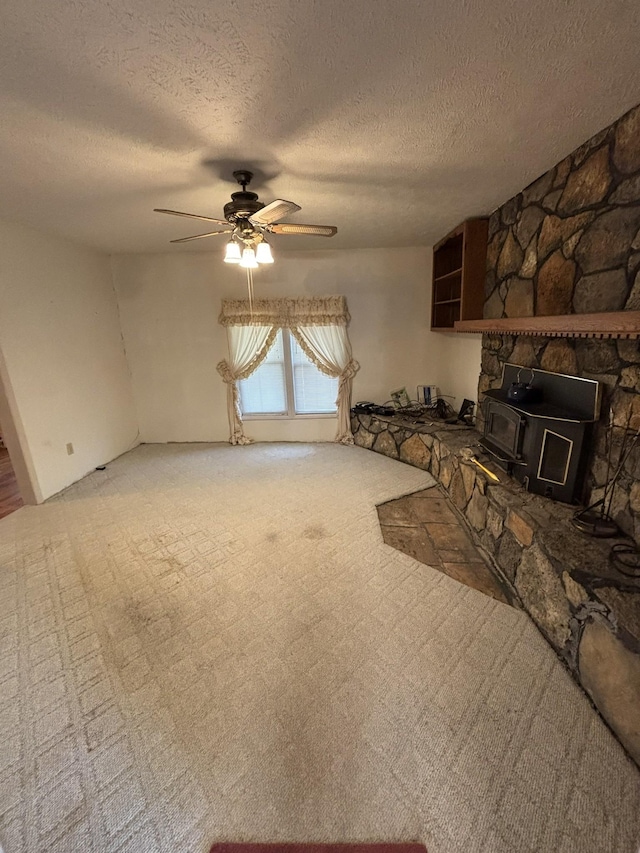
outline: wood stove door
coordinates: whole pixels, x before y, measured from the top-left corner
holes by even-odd
[[[508,460],[515,461],[522,459],[525,420],[520,414],[507,405],[485,397],[485,415],[484,438],[492,445],[505,454]]]

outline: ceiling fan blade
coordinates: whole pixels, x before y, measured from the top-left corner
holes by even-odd
[[[226,229],[228,230],[210,232],[183,238],[176,239],[169,241],[172,243],[181,243],[222,234],[227,234],[232,233],[232,229]]]
[[[335,235],[338,230],[336,226],[303,224],[297,223],[283,223],[270,225],[268,229],[271,233],[278,234],[288,234],[313,235],[331,237]]]
[[[268,225],[289,214],[301,210],[300,206],[292,202],[280,199],[276,199],[249,217],[249,221],[255,225]]]
[[[191,218],[223,225],[228,225],[229,223],[225,220],[217,219],[199,215],[166,209],[154,209],[154,212],[158,212],[162,213]]]

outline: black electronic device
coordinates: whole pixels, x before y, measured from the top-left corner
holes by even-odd
[[[353,412],[356,414],[366,414],[389,415],[393,415],[396,411],[395,407],[381,405],[367,401],[359,401],[353,407]]]
[[[468,426],[472,426],[473,411],[475,406],[475,402],[464,398],[457,416],[445,420],[445,423],[450,424],[463,424]]]

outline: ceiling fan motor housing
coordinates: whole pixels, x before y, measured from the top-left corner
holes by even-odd
[[[239,191],[231,194],[232,201],[227,203],[224,207],[224,216],[227,221],[234,223],[239,219],[245,219],[254,214],[266,205],[259,201],[256,193],[249,191]]]

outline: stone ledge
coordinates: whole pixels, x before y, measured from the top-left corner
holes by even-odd
[[[526,492],[523,487],[495,468],[502,481],[497,484],[460,453],[469,447],[484,465],[491,466],[478,444],[480,433],[467,427],[439,422],[419,423],[397,416],[382,416],[352,413],[352,428],[356,444],[428,471],[438,480],[467,523],[475,542],[488,553],[502,577],[507,581],[531,618],[586,692],[635,761],[640,764],[640,588],[619,574],[608,560],[610,547],[616,540],[599,540],[582,535],[570,523],[575,508]],[[601,642],[603,660],[596,659],[594,637],[600,638],[604,630],[610,635],[610,642]]]

